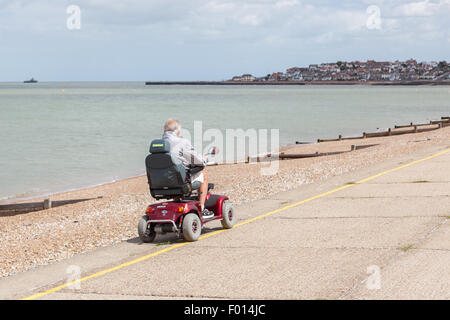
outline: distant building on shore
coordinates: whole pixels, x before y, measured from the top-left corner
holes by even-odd
[[[328,63],[312,64],[306,67],[292,67],[287,69],[286,72],[275,72],[262,77],[256,77],[250,74],[245,74],[233,77],[231,81],[242,82],[251,82],[255,81],[259,82],[294,81],[300,81],[304,82],[315,81],[358,81],[362,82],[371,81],[391,81],[389,82],[402,81],[431,80],[448,80],[450,76],[450,64],[445,61],[418,62],[414,59],[409,59],[405,61],[383,61],[367,60],[366,62],[356,61],[347,62],[345,61],[340,61]]]
[[[241,81],[248,82],[255,81],[256,79],[256,77],[250,74],[244,74],[241,76],[234,76],[232,79],[232,81]]]

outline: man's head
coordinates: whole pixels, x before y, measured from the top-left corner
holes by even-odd
[[[181,126],[179,121],[175,119],[170,119],[166,121],[164,127],[164,132],[173,132],[178,136],[180,135],[181,131]]]

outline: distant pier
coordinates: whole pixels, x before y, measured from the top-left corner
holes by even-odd
[[[305,82],[293,81],[269,81],[265,82],[259,81],[173,81],[169,81],[165,82],[161,81],[157,81],[155,82],[146,82],[145,85],[305,85]]]
[[[270,85],[371,85],[392,86],[403,85],[407,86],[430,85],[450,85],[450,81],[428,80],[419,80],[417,81],[343,81],[149,81],[144,83],[147,85],[229,85],[233,86],[246,85],[261,85],[265,86]]]

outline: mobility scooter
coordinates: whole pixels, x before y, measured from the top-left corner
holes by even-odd
[[[233,207],[227,196],[212,194],[209,191],[214,188],[214,184],[208,184],[208,191],[206,198],[205,207],[214,213],[215,215],[206,219],[202,215],[199,199],[199,193],[200,181],[190,182],[190,175],[202,170],[204,166],[192,166],[186,171],[180,160],[170,154],[170,146],[168,141],[163,139],[152,140],[150,147],[150,152],[145,161],[148,181],[152,197],[158,200],[169,200],[166,202],[162,202],[149,205],[146,210],[146,214],[141,218],[138,224],[138,232],[141,242],[153,242],[157,234],[163,234],[172,232],[177,234],[180,239],[182,235],[186,241],[196,241],[200,237],[202,228],[206,223],[220,219],[222,226],[227,229],[231,229],[237,220]],[[215,147],[209,153],[215,155]]]

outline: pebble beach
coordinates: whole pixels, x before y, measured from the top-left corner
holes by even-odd
[[[97,199],[29,213],[0,217],[0,277],[6,277],[79,254],[132,239],[137,237],[136,223],[144,213],[147,205],[156,201],[150,196],[146,176],[140,176],[90,188],[52,195],[51,200],[60,200],[103,197]],[[398,156],[403,155],[438,144],[447,142],[450,148],[450,126],[436,131],[375,138],[348,140],[301,145],[286,147],[283,151],[290,154],[325,152],[349,151],[352,145],[375,145],[368,148],[329,156],[278,161],[279,167],[275,175],[261,175],[261,168],[270,166],[270,162],[232,164],[207,167],[209,179],[215,186],[214,193],[227,194],[235,205],[266,198],[270,194],[286,191],[307,184],[359,169]],[[31,201],[42,201],[42,197]]]

